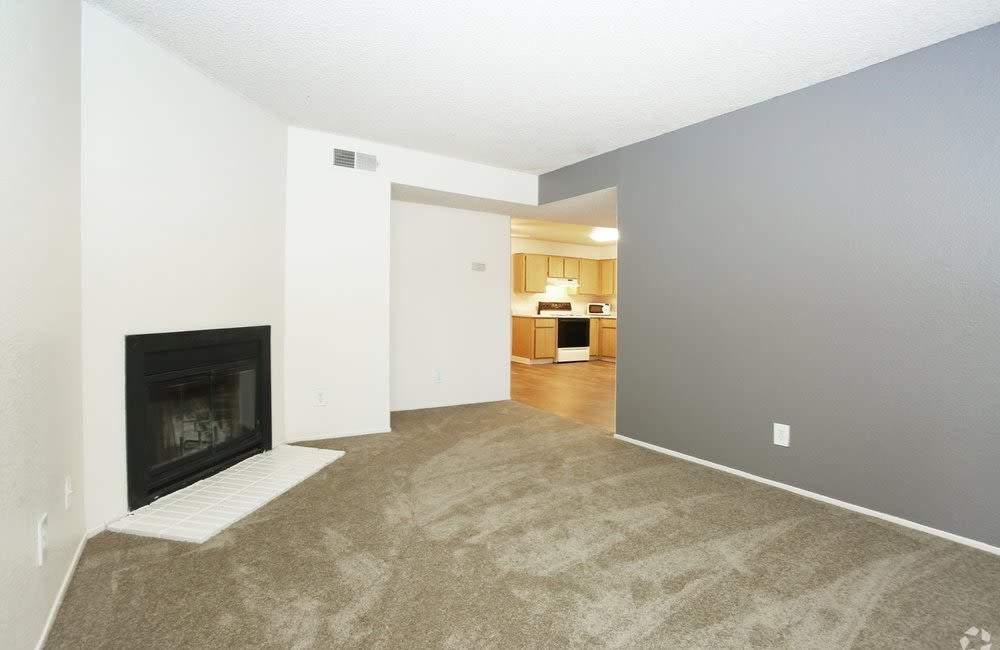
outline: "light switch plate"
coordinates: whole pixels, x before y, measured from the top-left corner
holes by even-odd
[[[775,445],[788,447],[790,443],[790,425],[778,423],[773,423],[773,442]]]

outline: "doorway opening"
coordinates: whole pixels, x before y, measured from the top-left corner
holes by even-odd
[[[393,183],[390,208],[391,242],[390,409],[398,411],[511,399],[608,432],[615,432],[619,297],[618,292],[617,188],[609,188],[542,205],[519,204]]]
[[[613,188],[538,207],[532,217],[514,216],[511,220],[512,283],[511,288],[511,398],[572,420],[615,432],[618,294],[617,287],[618,263],[617,192]]]

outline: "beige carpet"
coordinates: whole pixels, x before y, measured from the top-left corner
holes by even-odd
[[[511,401],[393,414],[393,433],[333,440],[315,445],[346,450],[348,455],[201,546],[105,533],[89,541],[49,639],[49,647],[82,648],[562,647],[960,648],[960,635],[973,625],[1000,633],[1000,558],[613,440],[609,435]]]

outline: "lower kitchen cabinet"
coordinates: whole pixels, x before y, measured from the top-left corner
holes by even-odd
[[[528,360],[539,360],[554,359],[556,355],[557,337],[556,319],[512,316],[512,356]],[[590,323],[590,356],[605,359],[616,359],[616,320],[612,318],[591,318]]]
[[[606,318],[608,319],[595,319],[600,321],[600,347],[599,356],[603,358],[616,358],[616,328],[617,324],[615,319]]]
[[[555,319],[520,317],[514,316],[512,320],[512,355],[525,359],[551,359],[555,357],[556,349],[556,334]]]
[[[532,358],[534,347],[534,327],[531,318],[513,317],[512,322],[512,355],[518,357],[530,359]]]
[[[535,348],[533,358],[539,359],[542,358],[554,358],[556,353],[556,329],[553,327],[550,328],[540,327],[536,324],[535,331]]]

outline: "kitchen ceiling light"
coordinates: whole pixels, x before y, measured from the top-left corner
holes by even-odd
[[[617,228],[606,228],[603,227],[599,228],[594,228],[589,235],[592,240],[600,242],[613,242],[619,240],[619,234]]]

